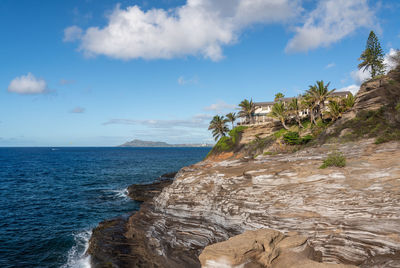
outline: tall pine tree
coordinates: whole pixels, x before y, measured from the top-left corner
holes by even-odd
[[[373,31],[371,31],[368,38],[366,48],[361,55],[359,59],[361,61],[362,61],[358,66],[359,69],[363,69],[363,71],[367,70],[369,69],[371,73],[371,76],[374,77],[378,75],[383,74],[385,70],[385,66],[383,62],[383,51],[377,37]]]

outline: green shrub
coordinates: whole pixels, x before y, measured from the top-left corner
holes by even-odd
[[[225,136],[221,137],[211,150],[207,155],[206,158],[211,155],[215,153],[227,152],[230,151],[234,150],[234,149],[237,144],[239,140],[239,135],[248,127],[244,126],[237,126],[228,133],[229,136]]]
[[[239,135],[248,127],[244,126],[238,126],[229,131],[228,135],[231,137],[231,140],[233,144],[237,144],[236,143],[239,137]]]
[[[313,138],[313,136],[309,134],[307,136],[306,134],[303,138],[302,136],[302,144],[306,144],[312,140]]]
[[[398,111],[400,111],[400,101],[399,101],[396,106],[395,109]]]
[[[346,159],[344,155],[340,152],[339,151],[335,151],[331,153],[329,153],[327,158],[323,161],[323,164],[319,167],[322,169],[324,169],[331,166],[340,167],[345,167],[346,165]]]
[[[286,143],[290,145],[296,145],[305,144],[312,140],[313,138],[313,136],[311,135],[307,135],[301,138],[298,132],[288,132],[282,136],[285,142]]]
[[[289,132],[285,129],[283,128],[273,134],[274,137],[278,139],[282,137],[284,133],[285,134],[287,132]]]
[[[288,132],[283,135],[284,142],[290,145],[296,145],[301,144],[301,139],[298,132]]]

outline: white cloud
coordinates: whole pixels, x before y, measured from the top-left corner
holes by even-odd
[[[219,101],[216,103],[211,105],[204,108],[205,111],[212,111],[216,113],[218,113],[236,108],[236,105],[229,104],[223,101]]]
[[[118,4],[108,18],[108,23],[104,28],[96,27],[89,28],[81,35],[80,27],[72,26],[65,30],[64,41],[71,41],[79,38],[81,41],[80,48],[86,55],[104,55],[114,58],[126,60],[139,58],[150,59],[167,59],[189,55],[201,55],[215,61],[223,59],[222,46],[233,44],[237,41],[240,34],[245,28],[257,23],[283,23],[297,17],[303,10],[298,0],[187,0],[186,4],[169,10],[159,9],[151,9],[144,12],[139,6],[132,6],[122,9]]]
[[[45,93],[47,90],[47,84],[45,80],[36,78],[32,73],[28,73],[27,75],[24,75],[17,77],[11,81],[8,87],[8,91],[11,92],[19,94],[38,94]]]
[[[360,87],[359,85],[353,85],[355,84],[348,86],[340,89],[336,91],[349,91],[354,95],[358,92]]]
[[[397,63],[394,61],[393,61],[392,57],[396,55],[397,51],[396,49],[391,48],[389,52],[389,53],[386,54],[384,58],[384,63],[386,66],[386,70],[387,72],[396,68],[397,67]]]
[[[288,42],[286,49],[287,52],[301,52],[327,46],[338,41],[354,32],[356,30],[361,27],[373,27],[376,20],[374,12],[370,9],[366,0],[321,0],[318,4],[315,10],[308,14],[305,23],[301,27],[297,27],[295,36]]]
[[[192,117],[188,119],[168,120],[149,119],[147,120],[125,119],[112,119],[102,124],[105,125],[118,124],[127,125],[143,125],[148,127],[157,128],[174,128],[178,127],[195,128],[205,128],[208,126],[208,122],[213,116],[204,114],[200,114]]]
[[[73,25],[75,26],[66,27],[68,28],[64,29],[64,36],[63,41],[66,42],[73,42],[80,39],[82,37],[83,31],[80,27]]]
[[[69,112],[71,113],[75,113],[80,114],[85,112],[85,108],[77,106],[78,107],[76,107]]]
[[[336,64],[335,63],[331,63],[327,65],[326,64],[325,69],[327,69],[335,67]]]
[[[197,84],[198,82],[198,81],[197,77],[194,77],[190,79],[185,79],[185,77],[181,76],[180,76],[177,81],[179,85],[180,85],[184,86],[182,85]]]

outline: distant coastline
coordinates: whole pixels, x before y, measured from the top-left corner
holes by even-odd
[[[213,147],[213,144],[170,144],[165,142],[155,141],[147,141],[136,139],[135,140],[129,141],[121,145],[116,146],[119,147]]]

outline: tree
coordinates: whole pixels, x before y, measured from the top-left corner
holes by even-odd
[[[328,86],[329,88],[330,82],[325,85],[323,80],[319,81],[316,81],[316,85],[310,86],[306,93],[310,99],[310,100],[313,104],[313,108],[315,112],[315,114],[321,118],[322,120],[322,113],[324,109],[325,105],[325,102],[330,95],[336,90],[334,89],[329,91]],[[315,124],[315,117],[313,121]]]
[[[287,117],[287,113],[285,105],[280,101],[273,104],[275,105],[272,106],[272,110],[270,115],[280,120],[283,126],[286,130],[289,130],[285,123]]]
[[[325,113],[326,114],[330,117],[331,117],[332,121],[336,121],[339,117],[341,117],[343,110],[339,103],[337,101],[333,100],[331,100],[328,105],[328,109],[329,108]]]
[[[353,94],[351,93],[349,93],[347,97],[342,100],[342,104],[343,104],[345,110],[349,110],[350,109],[354,106],[355,102],[355,98]]]
[[[253,118],[255,110],[255,106],[252,100],[249,100],[245,99],[239,104],[240,110],[238,114],[242,117],[246,117],[251,122]]]
[[[213,117],[213,118],[210,122],[208,130],[212,130],[213,137],[217,140],[221,137],[226,136],[226,134],[229,130],[229,129],[226,124],[227,123],[227,119],[222,116],[217,115]]]
[[[289,108],[290,113],[294,115],[297,122],[300,128],[303,128],[303,125],[301,123],[301,119],[299,114],[301,109],[301,106],[299,100],[298,102],[298,98],[293,98],[289,104],[288,106]]]
[[[276,94],[275,93],[275,97],[274,101],[276,102],[284,98],[286,96],[282,93],[280,92]]]
[[[366,49],[362,53],[359,59],[361,62],[358,66],[359,69],[364,71],[370,70],[372,78],[378,75],[383,74],[385,70],[385,66],[383,62],[383,57],[384,57],[382,48],[377,37],[373,31],[371,31],[367,40]]]
[[[231,113],[233,112],[229,113],[226,115],[226,117],[228,122],[231,122],[232,126],[232,130],[234,127],[234,122],[235,122],[237,118],[236,113]]]
[[[309,114],[311,124],[316,124],[315,119],[315,102],[311,95],[306,92],[302,97],[301,100],[301,106],[308,110],[309,111],[308,116]]]

